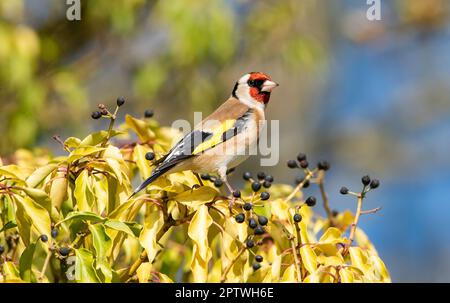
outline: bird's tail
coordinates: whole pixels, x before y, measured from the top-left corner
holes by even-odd
[[[137,187],[129,198],[130,199],[135,195],[146,187],[153,182],[159,177],[165,173],[173,167],[171,166],[168,166],[164,167],[159,167],[154,170],[149,178],[146,179],[142,184]]]

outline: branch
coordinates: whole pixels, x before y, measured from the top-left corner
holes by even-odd
[[[221,279],[221,283],[225,282],[227,276],[229,272],[233,266],[237,261],[242,254],[246,249],[246,247],[247,246],[243,245],[236,256],[226,268],[223,273]]]
[[[361,211],[361,215],[371,214],[376,213],[382,209],[382,207],[376,207],[378,208],[373,208],[375,209]]]
[[[312,171],[308,171],[305,177],[302,182],[298,184],[291,194],[286,198],[286,202],[289,202],[297,193],[299,191],[303,188],[304,184],[312,178],[316,170]]]
[[[361,213],[363,198],[363,194],[361,194],[358,196],[358,200],[357,209],[354,221],[351,226],[351,229],[348,243],[347,244],[344,249],[343,254],[344,255],[346,255],[348,252],[350,246],[352,245],[354,238],[357,226]]]
[[[329,219],[330,225],[332,227],[336,226],[332,211],[331,210],[329,206],[329,200],[325,190],[324,183],[325,171],[321,170],[318,174],[317,182],[320,190],[323,202],[323,206]]]

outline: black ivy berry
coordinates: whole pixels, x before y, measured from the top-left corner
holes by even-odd
[[[247,248],[251,248],[254,247],[255,244],[253,240],[251,239],[250,239],[246,241],[246,246]]]
[[[256,255],[255,258],[256,261],[260,263],[263,262],[263,257],[260,255]]]
[[[260,264],[255,262],[255,263],[252,264],[252,267],[254,271],[256,271],[261,268],[261,265]]]
[[[266,176],[267,175],[263,172],[258,172],[257,177],[259,180],[264,180]]]
[[[222,186],[223,184],[222,180],[218,179],[214,180],[214,186],[218,188]]]
[[[52,228],[51,234],[52,238],[56,238],[58,235],[58,231],[55,227],[53,230]]]
[[[306,160],[302,160],[301,162],[300,160],[300,164],[299,162],[301,168],[306,169],[309,165],[308,161]]]
[[[325,171],[329,170],[330,166],[329,162],[325,161],[320,161],[318,164],[318,168],[319,170],[323,170]]]
[[[296,213],[293,217],[294,221],[298,223],[301,222],[302,218],[302,216],[300,214]]]
[[[308,188],[310,185],[310,180],[306,180],[303,185],[303,188]]]
[[[243,175],[243,179],[248,181],[249,180],[250,180],[252,176],[250,172],[245,172]]]
[[[122,97],[118,97],[116,101],[117,106],[119,106],[119,107],[123,105],[125,102],[125,98],[121,96]]]
[[[274,180],[273,176],[269,175],[268,174],[265,178],[265,181],[268,182],[272,183]]]
[[[300,162],[304,160],[306,160],[307,157],[306,154],[302,153],[299,153],[297,156],[297,160]]]
[[[200,175],[201,179],[206,181],[211,180],[211,176],[208,174],[202,174]]]
[[[43,242],[47,242],[48,240],[48,236],[44,234],[40,236],[41,241]]]
[[[374,189],[379,187],[380,183],[380,181],[376,179],[373,179],[370,183],[370,188]]]
[[[246,202],[243,207],[244,210],[249,211],[251,210],[253,206],[252,203],[248,202]]]
[[[102,117],[102,115],[100,111],[93,111],[91,115],[92,119],[98,119]]]
[[[257,235],[261,235],[265,233],[265,229],[261,226],[260,225],[256,227],[254,231],[254,234]]]
[[[152,118],[154,115],[154,111],[151,109],[147,109],[146,111],[145,109],[144,116],[146,118]]]
[[[240,198],[241,197],[241,193],[240,190],[234,190],[236,191],[232,191],[234,192],[232,193],[234,198]]]
[[[0,254],[2,254],[5,250],[4,246],[2,245],[0,245]]]
[[[255,192],[259,191],[261,187],[261,184],[259,182],[255,181],[252,183],[252,190]]]
[[[335,217],[336,217],[340,214],[339,213],[337,210],[333,210],[332,212],[332,216]]]
[[[269,193],[264,191],[264,193],[263,191],[260,195],[261,200],[262,200],[264,201],[269,199],[270,198],[270,194]]]
[[[59,253],[61,256],[65,256],[69,255],[70,251],[70,248],[66,247],[62,247],[59,249]]]
[[[235,216],[235,219],[237,223],[243,223],[245,220],[245,215],[243,213],[239,213],[239,214]]]
[[[262,226],[264,226],[268,224],[268,218],[264,216],[258,216],[258,223]]]
[[[316,198],[312,196],[311,196],[307,198],[305,202],[306,202],[306,204],[310,207],[312,207],[316,205]]]
[[[251,218],[248,220],[248,224],[251,229],[255,229],[258,225],[255,219]]]
[[[145,155],[146,160],[151,161],[155,159],[155,154],[152,152],[147,152]]]
[[[266,188],[270,188],[272,184],[273,183],[267,182],[269,181],[264,181],[263,183],[263,187]]]
[[[287,162],[287,166],[292,169],[297,168],[298,166],[296,161],[294,160],[290,160]]]
[[[364,186],[366,186],[370,184],[371,180],[369,176],[367,175],[365,176],[363,176],[361,180]]]
[[[349,190],[347,187],[341,187],[340,192],[343,196],[344,195],[348,194]]]

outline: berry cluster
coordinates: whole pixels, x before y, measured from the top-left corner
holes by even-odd
[[[201,173],[200,178],[205,181],[209,181],[213,182],[214,186],[217,188],[218,188],[222,187],[224,183],[223,182],[221,179],[216,176],[213,176],[209,174],[202,174]],[[239,191],[239,195],[240,197],[240,193]]]
[[[363,195],[369,191],[378,188],[380,185],[380,181],[377,179],[371,179],[370,176],[366,175],[361,178],[361,181],[363,185],[363,189],[361,193],[360,194],[351,191],[346,187],[345,186],[341,187],[340,192],[343,195],[351,194],[357,196],[361,194],[362,195]]]
[[[100,110],[92,112],[91,117],[96,120],[101,118],[104,117],[115,119],[115,114],[117,114],[117,109],[125,104],[125,98],[123,97],[118,97],[116,101],[117,106],[115,112],[116,113],[111,113],[104,104],[100,104],[99,103],[98,108]]]
[[[258,192],[263,188],[270,188],[274,180],[273,176],[267,174],[263,172],[258,172],[255,179],[250,172],[246,172],[242,175],[244,180],[250,183],[250,186],[253,192],[253,197],[251,202],[244,202],[242,207],[243,211],[239,213],[234,217],[237,223],[241,224],[247,222],[248,227],[253,231],[253,235],[249,236],[245,243],[246,249],[252,249],[257,244],[262,244],[261,240],[255,243],[255,238],[264,235],[266,232],[265,227],[269,222],[268,218],[262,215],[258,215],[253,211],[255,204],[258,200],[254,200]],[[260,255],[256,255],[252,266],[255,271],[261,267],[261,262],[263,262],[263,257]],[[259,192],[259,201],[266,201],[270,199],[270,193],[266,191]],[[241,194],[239,190],[235,190],[233,193],[233,198],[241,198]]]

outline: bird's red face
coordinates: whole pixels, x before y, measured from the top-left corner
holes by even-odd
[[[271,92],[274,88],[278,86],[278,84],[272,81],[269,76],[263,73],[259,72],[251,72],[249,77],[247,81],[249,88],[249,95],[256,101],[260,103],[267,104],[269,101]]]
[[[234,87],[232,95],[237,98],[242,102],[249,104],[250,106],[255,105],[261,105],[265,106],[269,101],[271,93],[274,88],[278,86],[278,84],[272,81],[270,77],[264,73],[258,72],[252,72],[245,75],[240,78]]]

